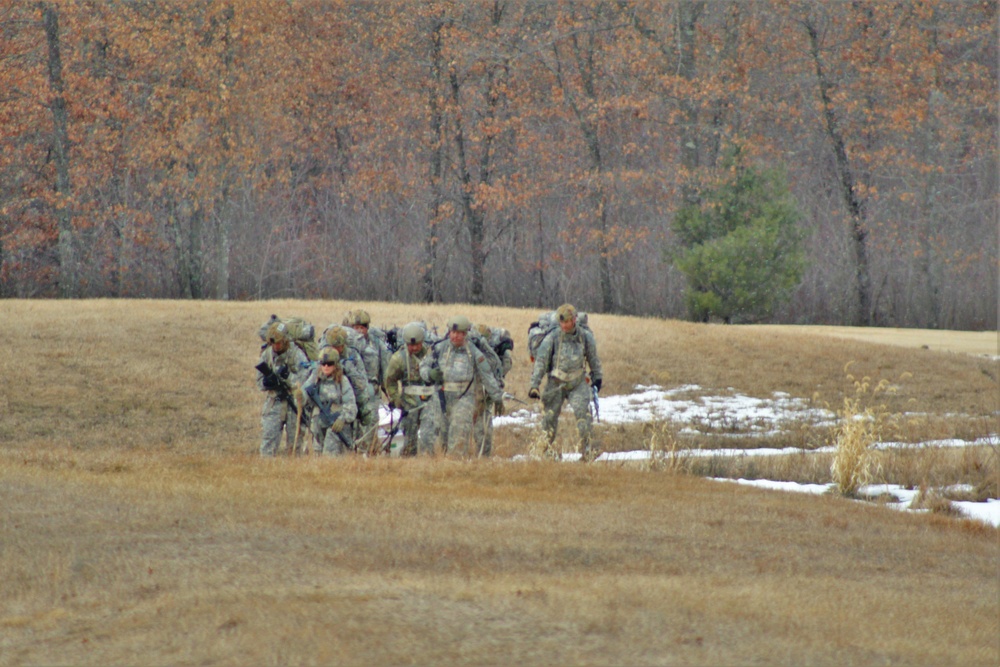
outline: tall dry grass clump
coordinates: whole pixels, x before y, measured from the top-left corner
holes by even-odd
[[[880,402],[883,396],[895,393],[895,388],[887,379],[881,379],[876,383],[868,376],[857,379],[849,371],[852,361],[845,366],[848,381],[854,385],[854,395],[845,396],[843,406],[838,412],[838,423],[834,431],[833,443],[836,448],[830,468],[833,481],[840,493],[846,496],[854,496],[862,486],[870,485],[882,476],[882,468],[874,446],[883,441],[883,437],[895,428],[896,415],[890,413],[884,402]]]

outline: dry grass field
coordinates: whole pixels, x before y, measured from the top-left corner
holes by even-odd
[[[376,324],[393,325],[420,318],[441,325],[453,313],[511,329],[517,347],[507,390],[524,399],[530,370],[524,350],[527,327],[538,311],[478,307],[283,301],[252,303],[103,301],[0,301],[0,320],[8,337],[0,353],[0,573],[0,665],[509,665],[1000,665],[1000,543],[997,529],[942,512],[904,513],[834,495],[809,497],[705,481],[698,471],[511,459],[527,451],[531,433],[500,429],[494,459],[463,462],[441,459],[258,457],[260,398],[253,384],[258,326],[272,313],[302,315],[322,329],[352,307],[366,306]],[[598,315],[591,317],[605,369],[605,395],[629,393],[636,384],[697,385],[707,396],[726,389],[764,398],[779,391],[836,409],[854,391],[844,369],[892,384],[884,409],[900,417],[895,436],[907,442],[996,434],[1000,394],[995,333],[973,335],[973,347],[949,352],[949,333],[922,332],[924,343],[895,345],[789,327],[733,327]],[[884,474],[911,485],[969,484],[996,499],[998,464],[996,447],[971,447],[957,453],[933,449],[885,455]],[[601,425],[598,434],[606,450],[640,449],[657,425]],[[806,425],[758,444],[812,448],[828,443],[830,433]],[[789,479],[829,478],[829,458],[819,465],[800,456],[774,465]],[[710,432],[686,445],[718,446]]]

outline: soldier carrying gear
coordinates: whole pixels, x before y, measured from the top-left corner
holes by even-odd
[[[273,456],[277,453],[284,430],[289,453],[297,453],[299,449],[299,436],[301,411],[293,399],[310,368],[309,360],[298,346],[291,344],[283,323],[277,322],[269,326],[266,335],[266,343],[256,367],[258,388],[266,394],[261,416],[262,436],[260,451],[261,456]],[[294,418],[295,428],[291,423]]]
[[[476,396],[483,393],[496,402],[503,402],[502,390],[486,358],[477,346],[467,343],[466,339],[472,327],[471,321],[462,315],[451,318],[447,323],[448,338],[434,345],[431,352],[424,357],[420,366],[420,375],[424,382],[436,385],[442,412],[439,438],[446,453],[450,455],[464,456],[469,454],[469,443],[473,435],[473,424],[476,402]],[[479,450],[472,454],[482,454]]]
[[[332,347],[327,347],[321,351],[318,365],[303,385],[304,406],[310,410],[315,454],[340,455],[353,449],[349,425],[353,423],[357,414],[356,403],[353,389],[340,364],[340,354]]]
[[[473,338],[488,359],[503,390],[503,381],[513,364],[511,352],[513,344],[508,331],[499,327],[493,328],[485,324],[480,324],[473,328],[479,339]],[[492,452],[493,438],[493,417],[503,415],[506,409],[503,401],[495,402],[483,393],[482,400],[477,402],[474,424],[474,438],[482,456],[490,456]]]
[[[341,366],[350,383],[355,396],[358,414],[353,424],[354,436],[351,441],[356,443],[363,434],[376,432],[378,424],[378,398],[375,393],[376,389],[371,385],[360,348],[360,335],[342,326],[331,326],[324,332],[323,339],[326,345],[339,353]]]
[[[403,456],[414,456],[418,454],[433,454],[437,431],[437,401],[432,400],[436,390],[433,384],[424,381],[420,375],[420,364],[430,351],[430,346],[424,343],[425,333],[423,327],[417,323],[410,323],[399,332],[402,345],[390,358],[386,374],[386,388],[391,404],[401,412],[399,425],[390,434],[387,444],[391,443],[392,437],[401,425],[404,435]]]
[[[577,309],[570,304],[564,304],[555,311],[560,327],[549,332],[538,347],[530,382],[529,397],[542,400],[544,408],[542,426],[550,447],[556,436],[558,421],[564,401],[568,401],[573,411],[581,443],[582,460],[590,461],[597,457],[597,449],[592,443],[592,417],[590,412],[591,386],[598,392],[602,385],[602,370],[597,351],[596,339],[590,329],[577,325]],[[545,390],[540,395],[539,388],[543,377],[547,378]]]

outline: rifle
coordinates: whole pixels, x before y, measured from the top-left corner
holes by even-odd
[[[287,382],[289,372],[287,366],[280,366],[277,370],[273,369],[267,363],[262,361],[254,367],[255,369],[264,376],[263,385],[266,390],[273,390],[277,391],[279,400],[288,400],[290,397],[290,388]]]
[[[331,413],[329,408],[323,406],[319,398],[317,385],[313,384],[305,388],[305,392],[317,407],[319,409],[320,425],[323,428],[328,428],[341,416],[341,412]],[[352,449],[352,446],[342,431],[335,433],[347,449]]]

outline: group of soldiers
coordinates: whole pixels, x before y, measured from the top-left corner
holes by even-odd
[[[289,453],[305,452],[307,435],[312,437],[314,453],[336,456],[352,452],[371,455],[388,452],[394,435],[403,432],[402,456],[445,454],[452,457],[489,457],[493,446],[493,417],[506,414],[506,400],[514,397],[504,391],[504,379],[513,365],[513,342],[507,329],[484,325],[474,326],[464,314],[449,318],[443,338],[420,321],[386,332],[371,325],[370,315],[364,310],[349,311],[340,325],[330,325],[315,342],[311,325],[298,332],[295,323],[274,317],[260,330],[264,341],[257,369],[257,386],[263,393],[261,456],[276,456],[284,433]],[[528,396],[543,401],[542,425],[549,453],[556,435],[559,416],[565,402],[570,403],[576,422],[583,460],[590,461],[598,454],[593,442],[591,405],[602,385],[602,371],[594,336],[587,326],[578,325],[578,312],[571,304],[563,304],[550,316],[558,325],[542,332],[529,352],[534,364]],[[385,398],[391,419],[384,438],[380,433],[379,408]]]

